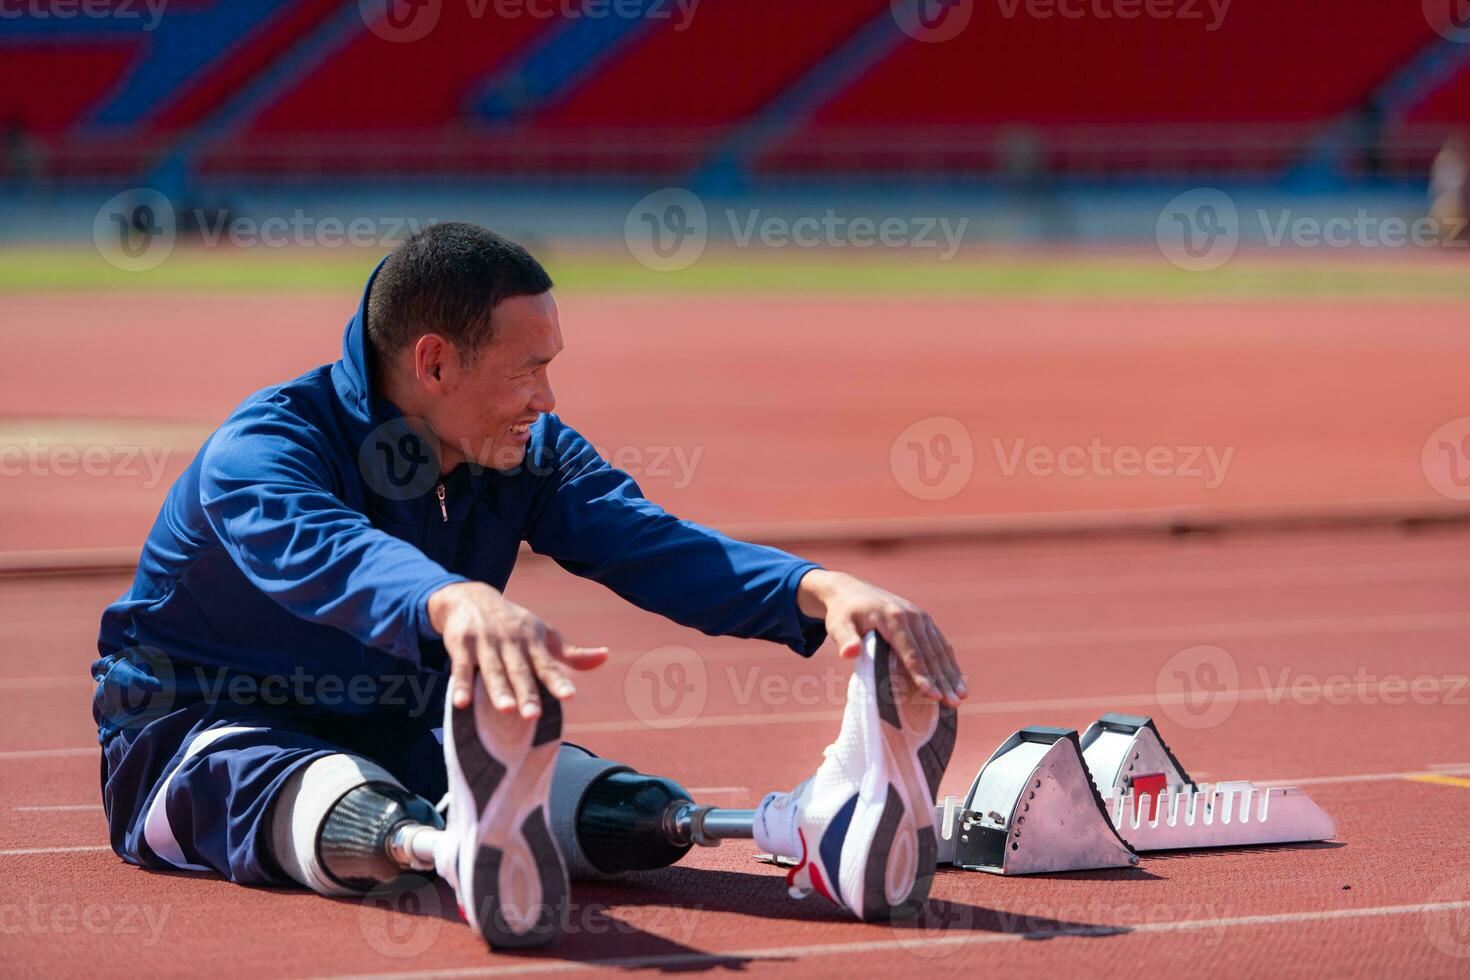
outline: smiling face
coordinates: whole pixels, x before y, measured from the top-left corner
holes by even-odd
[[[385,392],[405,416],[425,422],[439,443],[441,472],[446,474],[465,461],[499,470],[513,470],[524,461],[530,425],[556,406],[548,375],[548,365],[563,347],[557,308],[550,292],[540,294],[507,298],[493,307],[493,336],[474,357],[462,358],[451,342],[437,334],[426,334],[396,357]]]

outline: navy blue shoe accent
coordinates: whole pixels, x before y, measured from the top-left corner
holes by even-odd
[[[834,892],[838,892],[838,876],[841,866],[841,856],[846,835],[859,798],[855,793],[843,806],[834,817],[819,842],[818,852],[826,879],[831,883]]]

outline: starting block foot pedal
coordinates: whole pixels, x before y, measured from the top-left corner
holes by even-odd
[[[1247,781],[1196,785],[1168,747],[1150,718],[1109,713],[1090,726],[1080,740],[1082,755],[1094,784],[1105,802],[1110,823],[1135,851],[1179,850],[1321,841],[1331,838],[1336,831],[1332,819],[1296,787],[1258,787]]]
[[[950,796],[937,808],[936,819],[940,837],[939,861],[960,868],[1004,875],[1047,873],[1136,866],[1138,856],[1117,831],[1086,769],[1077,733],[1068,729],[1033,727],[1020,730],[1004,742],[981,769],[963,802]]]
[[[1165,742],[1151,718],[1109,712],[1087,728],[1080,741],[1082,754],[1092,780],[1103,797],[1108,798],[1129,792],[1137,779],[1140,791],[1156,796],[1163,791],[1179,792],[1195,788],[1193,781]]]

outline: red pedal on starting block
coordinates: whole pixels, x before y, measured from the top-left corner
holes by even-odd
[[[1157,818],[1160,794],[1168,788],[1168,777],[1164,772],[1136,774],[1132,776],[1130,785],[1135,799],[1135,820],[1142,808],[1142,799],[1146,794],[1149,799],[1149,812],[1146,819],[1151,821]]]

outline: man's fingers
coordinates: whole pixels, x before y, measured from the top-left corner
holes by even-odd
[[[926,623],[936,649],[940,652],[941,658],[951,680],[951,686],[960,699],[968,697],[968,690],[963,677],[963,673],[955,655],[953,648],[933,620],[929,618]]]
[[[504,665],[506,674],[523,718],[530,719],[539,717],[541,709],[539,693],[529,653],[524,640],[510,640],[501,645],[501,658]]]
[[[913,639],[913,643],[933,680],[933,696],[946,704],[958,704],[960,699],[950,682],[950,673],[944,663],[944,653],[936,648],[925,622],[928,618],[925,614],[915,611],[904,616],[904,629]]]
[[[855,658],[860,654],[862,647],[862,635],[850,619],[843,619],[835,626],[830,629],[830,635],[837,647],[840,656],[847,659]]]
[[[571,645],[567,645],[563,649],[560,659],[569,666],[576,670],[589,670],[599,666],[609,658],[609,649],[605,647],[583,647]]]
[[[576,670],[587,670],[595,668],[607,660],[609,652],[608,647],[583,647],[564,643],[559,632],[555,630],[547,630],[547,648],[556,660]]]
[[[447,645],[451,657],[450,688],[453,706],[460,709],[469,707],[472,701],[476,664],[473,642],[451,641]]]
[[[532,638],[527,647],[532,665],[541,682],[552,696],[560,700],[571,698],[575,693],[575,687],[567,673],[566,669],[555,656],[553,650],[561,650],[561,641],[555,631],[547,631],[545,638]]]
[[[923,612],[914,612],[908,618],[907,627],[910,633],[915,639],[916,645],[921,649],[946,704],[957,706],[960,699],[954,685],[954,677],[941,643],[929,628],[932,621]]]
[[[497,644],[486,642],[480,645],[478,663],[481,682],[484,686],[496,711],[506,712],[514,710],[516,705],[515,697],[506,677]]]
[[[941,699],[944,693],[939,687],[923,654],[902,622],[896,616],[885,621],[880,631],[896,653],[920,691]]]
[[[937,700],[949,703],[953,697],[947,683],[947,679],[941,665],[933,655],[926,633],[920,629],[916,623],[906,623],[903,628],[904,633],[910,638],[921,661],[923,670],[932,681],[932,687],[927,693]]]

